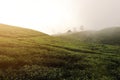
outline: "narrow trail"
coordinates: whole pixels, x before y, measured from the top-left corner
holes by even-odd
[[[78,49],[65,47],[61,46],[52,45],[48,44],[45,44],[45,45],[57,48],[63,49],[74,52],[78,52],[89,53],[98,54],[100,53],[92,51],[86,50]]]

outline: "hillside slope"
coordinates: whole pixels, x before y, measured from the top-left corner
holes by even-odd
[[[108,28],[98,31],[96,34],[97,40],[100,40],[102,42],[100,43],[111,44],[120,45],[120,27],[110,27],[112,28]]]
[[[105,44],[120,45],[120,34],[119,36],[120,32],[120,27],[110,27],[112,28],[108,28],[98,31],[88,31],[76,32],[70,33],[66,34],[68,33],[60,35],[58,36],[62,38],[63,38],[76,40],[88,42],[93,42]]]
[[[107,45],[99,44],[88,43],[60,38],[47,35],[43,33],[36,31],[28,29],[17,27],[1,24],[0,25],[0,80],[119,80],[120,78],[119,74],[120,72],[120,46]]]

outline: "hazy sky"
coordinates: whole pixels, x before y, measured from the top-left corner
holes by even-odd
[[[120,0],[0,0],[0,23],[10,24],[13,25],[29,28],[37,30],[50,34],[56,33],[63,32],[67,31],[69,29],[73,29],[74,27],[78,27],[78,28],[82,25],[86,26],[85,27],[85,29],[101,29],[107,27],[116,26],[120,26]]]

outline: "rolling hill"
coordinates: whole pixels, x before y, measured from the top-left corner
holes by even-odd
[[[114,45],[101,44],[93,43],[87,43],[82,41],[78,41],[71,39],[52,36],[36,31],[29,29],[21,28],[19,27],[2,24],[0,24],[0,80],[119,80],[120,78],[120,46]]]
[[[88,42],[92,42],[95,43],[93,42],[98,43],[107,44],[116,45],[120,45],[120,34],[119,36],[120,32],[120,27],[110,27],[112,28],[108,28],[97,31],[82,31],[80,32],[66,33],[58,36],[62,38],[63,38],[76,40]]]

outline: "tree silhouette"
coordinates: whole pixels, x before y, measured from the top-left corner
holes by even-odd
[[[69,30],[68,29],[67,33],[71,33],[73,31]]]
[[[84,25],[80,26],[80,30],[83,31],[84,30],[84,26],[82,26]]]

